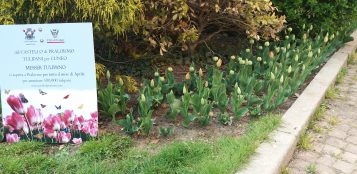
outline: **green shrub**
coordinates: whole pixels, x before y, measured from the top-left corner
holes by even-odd
[[[118,41],[116,36],[121,36],[122,39],[125,34],[129,34],[138,29],[141,24],[141,16],[143,5],[140,0],[98,0],[94,1],[90,0],[60,0],[56,1],[46,0],[10,0],[8,1],[0,1],[0,24],[7,24],[46,23],[56,23],[79,22],[92,22],[94,29],[95,45],[97,54],[108,55],[119,52]]]
[[[247,32],[250,37],[275,37],[275,34],[281,30],[285,21],[285,17],[279,17],[274,14],[275,10],[271,5],[269,1],[248,0],[243,3],[232,0],[221,2],[210,0],[203,3],[193,0],[174,0],[170,1],[164,0],[99,0],[95,1],[89,0],[61,0],[57,1],[45,0],[30,0],[26,1],[18,0],[0,1],[0,24],[10,24],[37,23],[78,22],[82,21],[93,22],[95,39],[96,53],[102,57],[109,58],[121,56],[136,58],[142,57],[149,53],[158,53],[163,54],[174,48],[174,50],[185,50],[193,52],[198,45],[208,41],[215,35],[224,32],[238,32],[243,33]]]
[[[354,0],[332,0],[334,1],[326,0],[272,0],[274,5],[277,7],[282,14],[286,15],[287,19],[288,25],[296,29],[295,32],[303,32],[303,26],[310,27],[311,24],[315,28],[314,33],[317,33],[321,30],[329,31],[334,32],[340,29],[340,27],[346,26],[347,23],[356,20],[357,16],[357,2]]]

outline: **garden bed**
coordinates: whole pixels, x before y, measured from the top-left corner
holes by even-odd
[[[289,109],[282,118],[283,126],[279,128],[270,136],[271,140],[270,142],[266,142],[260,145],[256,153],[246,168],[237,172],[241,174],[260,173],[272,174],[273,173],[281,173],[291,158],[298,142],[300,137],[302,137],[308,126],[310,126],[310,121],[314,121],[314,115],[319,113],[318,109],[323,99],[329,97],[334,94],[333,85],[336,80],[336,83],[340,82],[345,72],[344,66],[355,59],[352,55],[357,47],[357,30],[352,35],[355,41],[347,43],[347,44],[336,52],[327,63],[315,77],[311,83],[303,92],[296,102]]]

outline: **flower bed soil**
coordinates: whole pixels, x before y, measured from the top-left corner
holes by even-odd
[[[210,142],[222,137],[233,137],[237,138],[244,134],[248,124],[253,118],[249,115],[244,116],[238,121],[233,121],[231,125],[223,125],[219,123],[218,118],[219,111],[216,107],[213,111],[214,114],[210,125],[203,127],[195,123],[188,128],[183,127],[181,123],[183,118],[179,117],[175,122],[170,122],[165,116],[169,108],[167,104],[163,103],[155,109],[153,114],[154,124],[153,128],[148,136],[140,135],[136,135],[132,136],[134,143],[139,149],[143,149],[151,151],[157,151],[166,145],[176,141],[183,141],[202,140],[206,142]],[[294,95],[289,97],[286,101],[273,111],[272,113],[282,116],[295,101],[302,92],[309,84],[315,76],[318,71],[322,68],[324,64],[321,64],[319,68],[314,71]],[[107,133],[115,133],[126,136],[122,129],[122,127],[108,120],[99,122],[99,134],[103,135]],[[172,66],[175,70],[175,80],[179,82],[185,78],[185,74],[188,70],[190,65],[176,65]],[[159,127],[173,127],[175,132],[167,137],[163,137],[159,135]],[[133,95],[128,105],[135,105],[134,102],[136,101],[137,95]],[[118,120],[125,117],[121,115],[117,115]],[[230,108],[228,106],[227,111],[232,115]],[[161,67],[165,70],[169,65]]]

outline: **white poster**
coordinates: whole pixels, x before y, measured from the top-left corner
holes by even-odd
[[[97,101],[94,51],[92,25],[91,23],[67,23],[65,24],[39,24],[17,25],[6,25],[0,26],[0,42],[2,43],[0,49],[0,81],[2,112],[2,118],[6,140],[11,143],[26,140],[34,140],[53,143],[79,143],[91,137],[96,137],[98,133],[98,122]]]

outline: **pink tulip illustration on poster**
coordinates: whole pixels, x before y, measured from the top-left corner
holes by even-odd
[[[28,90],[24,92],[7,90],[8,92],[5,94],[7,106],[4,107],[4,110],[10,110],[11,114],[3,116],[3,124],[5,131],[6,142],[12,143],[20,141],[20,139],[27,140],[34,140],[52,143],[70,143],[79,144],[83,141],[92,137],[97,137],[98,131],[98,114],[96,110],[90,110],[96,107],[95,103],[91,102],[84,103],[83,99],[86,98],[86,101],[92,101],[97,99],[95,95],[91,95],[91,91],[71,91],[72,95],[66,91],[54,91],[56,90],[46,91],[38,90],[37,92]],[[32,101],[33,97],[37,100]]]
[[[93,38],[92,23],[66,23],[64,24],[37,24],[15,25],[4,25],[0,26],[0,40],[5,43],[0,48],[0,78],[1,108],[2,126],[0,130],[4,136],[3,141],[10,143],[15,143],[21,141],[38,141],[50,143],[67,143],[80,144],[84,141],[98,136],[97,88],[96,88]]]

